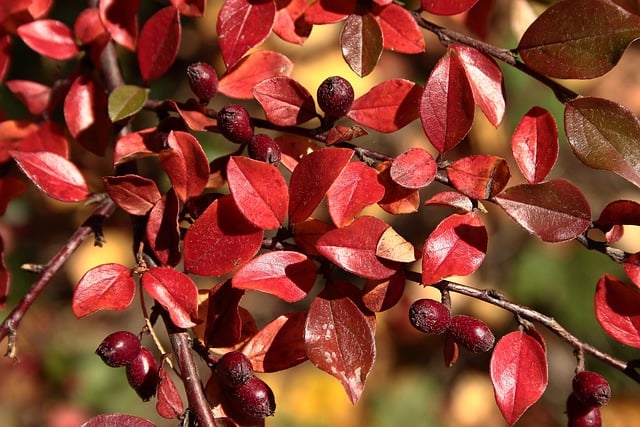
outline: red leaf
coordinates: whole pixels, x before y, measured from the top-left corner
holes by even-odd
[[[11,151],[10,153],[20,168],[38,188],[52,198],[65,202],[76,202],[86,200],[89,195],[87,184],[82,174],[73,163],[57,154],[43,151],[37,152],[27,152]]]
[[[418,189],[426,186],[432,182],[437,172],[437,165],[430,153],[420,148],[411,148],[393,159],[390,169],[390,176],[396,183],[406,188],[414,189]]]
[[[380,26],[382,32],[384,48],[392,51],[410,54],[420,53],[425,50],[424,36],[412,15],[404,8],[396,4],[392,3],[382,7],[374,7],[372,14]]]
[[[96,7],[88,7],[81,11],[77,16],[74,22],[74,33],[82,45],[88,45],[97,41],[110,39],[110,36],[102,23],[100,16],[100,10]]]
[[[164,147],[163,139],[159,135],[155,128],[149,128],[127,134],[119,138],[116,142],[114,152],[114,165],[118,165],[136,159],[152,156],[161,151]]]
[[[310,4],[305,13],[305,20],[312,24],[329,24],[341,21],[345,19],[356,10],[357,0],[332,1],[330,0],[317,0]]]
[[[175,384],[167,372],[163,364],[159,370],[159,381],[157,389],[157,398],[156,409],[159,415],[165,418],[170,419],[177,418],[182,415],[184,408],[179,392]]]
[[[616,200],[606,205],[599,217],[595,222],[595,226],[604,232],[608,232],[613,226],[620,225],[640,225],[640,204],[634,201],[626,200]]]
[[[377,167],[379,171],[378,180],[385,188],[385,194],[378,204],[382,209],[391,214],[396,215],[412,213],[417,212],[420,202],[420,198],[418,190],[410,189],[399,185],[391,178],[390,171],[390,162],[379,163]]]
[[[192,135],[186,132],[178,131],[171,131],[168,136],[167,141],[168,149],[162,150],[159,154],[160,165],[167,174],[177,194],[181,201],[185,201],[190,197],[199,195],[204,189],[208,181],[209,175],[209,164],[205,153],[197,139]]]
[[[493,350],[490,365],[490,374],[497,404],[504,418],[510,426],[514,425],[524,412],[541,397],[548,383],[547,361],[545,351],[538,341],[522,331],[509,333],[500,339]]]
[[[5,309],[10,285],[10,274],[9,270],[7,270],[4,258],[5,253],[4,248],[4,243],[1,235],[0,237],[0,310]],[[0,194],[2,194],[2,188],[4,179],[0,179]],[[1,198],[5,196],[0,196]]]
[[[377,243],[383,233],[389,226],[380,219],[370,216],[364,216],[358,218],[351,224],[342,228],[336,229],[328,232],[318,239],[316,247],[321,254],[338,266],[345,270],[364,278],[371,279],[385,279],[397,272],[393,263],[384,263],[376,255]]]
[[[599,279],[596,289],[594,302],[596,318],[603,329],[606,333],[616,340],[622,343],[635,348],[640,348],[640,288],[629,286],[613,276],[606,274]]]
[[[376,85],[363,95],[355,100],[347,116],[359,124],[369,127],[380,132],[389,133],[397,131],[419,117],[418,108],[423,91],[421,87],[413,82],[402,79],[391,79]]]
[[[536,235],[544,241],[549,242],[560,242],[573,239],[582,233],[589,227],[591,220],[591,212],[587,201],[579,189],[566,180],[559,179],[537,184],[524,184],[511,187],[495,197],[497,203],[503,208],[508,215],[528,231]]]
[[[510,172],[507,164],[505,160],[496,156],[486,155],[471,155],[460,159],[456,161],[447,168],[448,177],[455,188],[472,199],[490,199],[502,191],[507,184],[510,177]]]
[[[342,142],[347,142],[357,138],[364,135],[367,135],[368,133],[365,129],[357,125],[349,127],[338,125],[336,125],[329,130],[325,143],[328,146],[336,144]]]
[[[198,303],[198,290],[192,279],[188,276],[170,267],[153,267],[143,273],[141,278],[141,282],[146,292],[167,310],[171,319],[176,326],[182,328],[189,328],[194,326],[199,323],[197,311]]]
[[[140,34],[139,45],[137,49],[137,56],[141,74],[144,81],[147,82],[154,80],[163,75],[173,63],[176,57],[180,43],[181,35],[181,28],[178,10],[175,6],[168,6],[153,14],[144,25]]]
[[[17,32],[26,45],[38,53],[47,57],[58,60],[65,60],[74,57],[78,52],[77,46],[73,37],[71,30],[63,23],[59,21],[50,19],[42,19],[29,22],[18,27]]]
[[[5,79],[8,73],[11,60],[11,38],[9,34],[0,35],[0,83],[4,82]]]
[[[623,264],[624,269],[627,275],[631,280],[634,284],[640,288],[640,251],[639,253],[635,253],[627,257]]]
[[[105,176],[103,179],[106,191],[116,204],[126,212],[135,215],[146,215],[162,197],[154,181],[134,174],[129,174],[120,176]]]
[[[204,16],[206,9],[207,0],[171,0],[171,2],[174,6],[178,8],[180,14],[185,16],[194,17],[200,17]]]
[[[226,72],[219,81],[218,91],[223,94],[231,98],[242,99],[249,99],[253,97],[252,89],[255,85],[264,80],[272,77],[287,76],[291,74],[293,67],[293,63],[285,56],[277,52],[265,50],[254,52],[244,57]]]
[[[305,328],[305,341],[306,351],[310,361],[319,368],[340,380],[352,403],[356,403],[359,399],[364,388],[367,377],[373,365],[376,356],[374,334],[369,323],[364,315],[352,300],[347,297],[333,298],[327,297],[325,293],[321,293],[312,302],[308,311]]]
[[[233,287],[248,290],[256,290],[274,295],[288,302],[295,302],[304,298],[312,288],[317,276],[318,268],[314,262],[305,255],[295,251],[272,251],[258,256],[247,263],[234,274],[232,281]]]
[[[462,212],[471,212],[473,209],[473,204],[469,197],[454,191],[444,191],[436,194],[424,202],[424,206],[432,205],[436,205],[453,208]]]
[[[198,102],[193,98],[187,102],[186,108],[181,108],[175,101],[171,100],[166,101],[171,105],[184,121],[189,129],[195,131],[211,131],[216,129],[217,120],[210,117],[199,111],[191,110],[189,103],[192,101],[196,103]]]
[[[487,251],[488,237],[487,232],[476,211],[463,214],[454,214],[444,219],[428,237],[425,242],[423,250],[422,267],[422,285],[428,285],[438,282],[444,278],[456,275],[468,275],[476,271],[483,261]]]
[[[31,122],[15,120],[6,120],[0,122],[0,163],[8,161],[12,156],[8,153],[12,150],[18,150],[26,137],[38,130],[38,125]]]
[[[420,105],[420,117],[423,129],[430,142],[441,154],[450,150],[462,141],[470,129],[474,118],[474,105],[473,92],[470,85],[463,65],[456,51],[450,50],[440,59],[432,71],[426,83]]]
[[[290,197],[289,206],[289,222],[294,223],[304,221],[309,217],[321,201],[332,184],[349,162],[353,153],[351,149],[329,147],[315,151],[302,158],[295,168],[290,179],[289,190]]]
[[[296,243],[304,253],[310,256],[318,256],[322,255],[316,249],[317,240],[327,232],[336,228],[334,225],[320,221],[316,219],[309,219],[309,220],[293,224],[292,228],[293,230],[293,237]]]
[[[468,46],[456,45],[450,48],[457,53],[466,73],[473,95],[475,102],[480,108],[488,119],[490,123],[496,127],[501,123],[505,110],[505,99],[503,91],[503,75],[495,60]]]
[[[148,220],[146,226],[146,239],[149,246],[154,254],[163,265],[176,266],[180,260],[180,233],[178,221],[178,217],[180,208],[179,201],[174,190],[169,190],[153,207],[149,213]]]
[[[42,84],[36,82],[25,80],[12,80],[5,83],[8,88],[27,108],[32,115],[41,115],[48,107],[51,94],[51,88]]]
[[[249,222],[262,229],[277,229],[284,220],[287,213],[288,201],[288,191],[285,179],[274,165],[239,156],[232,156],[229,160],[227,167],[227,178],[230,192],[238,208]]]
[[[394,306],[399,302],[404,292],[406,282],[403,270],[399,270],[388,279],[380,281],[369,280],[364,284],[362,299],[364,305],[370,310],[374,312],[380,312],[385,311]]]
[[[81,427],[111,427],[115,426],[122,427],[157,427],[156,424],[142,418],[126,414],[104,414],[93,417],[81,425]]]
[[[17,197],[23,193],[26,189],[26,185],[24,181],[15,177],[9,175],[0,178],[0,216],[4,215],[9,202]]]
[[[354,14],[349,15],[346,20],[345,24],[340,35],[340,44],[343,57],[351,69],[361,77],[366,76],[372,72],[376,65],[382,52],[383,48],[382,32],[378,23],[371,14]]]
[[[266,325],[247,342],[242,346],[241,350],[251,361],[254,371],[259,372],[274,372],[290,368],[307,360],[304,337],[305,331],[306,311],[283,314]]]
[[[138,34],[138,23],[137,16],[139,8],[140,0],[100,0],[99,5],[100,15],[102,22],[115,42],[132,51],[135,51]]]
[[[84,317],[97,311],[103,309],[116,310],[124,310],[130,305],[134,297],[136,284],[130,269],[122,265],[114,263],[109,263],[100,265],[89,270],[85,273],[76,286],[73,297],[72,306],[75,315],[79,318]]]
[[[327,192],[327,203],[330,216],[336,226],[341,227],[352,223],[355,217],[367,206],[377,203],[384,196],[384,188],[378,181],[376,171],[370,167],[361,162],[350,162],[342,171],[333,183]]]
[[[45,151],[53,153],[65,158],[69,158],[69,148],[67,139],[63,130],[54,121],[48,120],[41,123],[35,131],[27,135],[22,141],[19,147],[19,151],[27,152]]]
[[[260,248],[264,233],[246,220],[236,205],[231,196],[227,195],[215,200],[196,220],[186,233],[184,239],[184,253],[185,271],[195,274],[209,276],[218,276],[232,271],[252,258]]]
[[[263,42],[270,33],[275,19],[276,7],[274,1],[229,0],[225,0],[219,13],[216,26],[221,51],[225,64],[228,68],[237,63],[240,58],[251,48]]]
[[[517,164],[526,180],[530,183],[539,183],[546,178],[555,164],[558,157],[559,148],[558,139],[558,130],[553,116],[546,110],[540,107],[532,107],[521,120],[514,131],[511,141],[512,151]]]
[[[421,4],[422,8],[431,13],[439,15],[455,15],[469,10],[478,0],[458,0],[454,1],[448,0],[421,0]]]
[[[238,304],[245,292],[242,290],[233,288],[230,279],[215,286],[209,290],[206,322],[204,340],[207,347],[223,347],[232,346],[239,342],[241,338],[243,324]]]
[[[307,0],[276,0],[277,11],[273,27],[273,32],[286,41],[300,45],[304,43],[310,34],[312,28],[312,24],[308,23],[305,19],[304,13],[307,7]]]
[[[300,124],[310,120],[316,117],[315,103],[311,94],[300,83],[286,76],[274,77],[262,81],[255,85],[252,91],[253,95],[263,108],[265,112],[266,119],[275,125],[284,126],[292,126]]]

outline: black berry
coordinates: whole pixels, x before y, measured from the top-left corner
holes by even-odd
[[[420,299],[413,302],[409,309],[409,319],[411,324],[417,329],[423,332],[428,333],[440,334],[445,332],[448,328],[451,317],[449,309],[443,304],[437,301],[430,299]]]
[[[230,389],[228,391],[229,400],[233,407],[245,415],[251,418],[261,419],[274,414],[276,405],[273,393],[269,386],[258,377],[252,376],[246,383],[236,388]]]
[[[597,407],[605,405],[609,401],[611,394],[610,386],[607,380],[601,375],[595,372],[589,371],[582,371],[575,375],[572,384],[573,392],[578,400],[580,400],[585,406],[592,407]]]
[[[469,350],[473,352],[485,352],[490,350],[493,346],[495,342],[495,337],[487,325],[482,321],[474,317],[463,315],[456,315],[451,318],[449,325],[448,332],[456,342]]]
[[[218,87],[218,78],[215,69],[208,64],[203,62],[197,62],[187,66],[187,74],[190,87],[194,94],[198,97],[201,102],[206,103],[216,95]]]
[[[218,361],[215,368],[215,372],[222,383],[226,386],[232,388],[236,388],[247,383],[253,376],[253,369],[250,361],[244,354],[239,351],[232,351],[223,355]]]
[[[145,347],[142,347],[137,357],[131,363],[126,366],[126,374],[129,384],[144,401],[148,401],[155,394],[159,379],[158,366],[150,350]]]
[[[232,142],[240,144],[249,143],[254,133],[249,114],[245,108],[236,104],[231,104],[222,108],[217,115],[217,126],[222,135]]]
[[[263,134],[257,134],[252,137],[248,147],[248,151],[249,157],[255,160],[277,165],[280,161],[281,153],[278,145],[270,136]]]
[[[600,409],[599,407],[595,407],[587,406],[580,402],[574,393],[571,393],[568,398],[566,404],[566,411],[568,418],[568,427],[601,427],[602,423]]]
[[[319,107],[329,116],[336,117],[342,117],[350,110],[354,99],[354,93],[353,88],[347,80],[338,76],[332,76],[324,80],[317,89],[317,99]]]
[[[125,331],[118,331],[107,336],[97,348],[96,352],[107,365],[113,367],[117,367],[124,366],[132,362],[140,352],[141,346],[139,337],[132,333]]]

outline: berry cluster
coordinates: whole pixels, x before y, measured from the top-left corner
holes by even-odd
[[[445,333],[457,343],[462,346],[475,353],[489,351],[493,346],[495,342],[495,337],[487,325],[479,319],[465,315],[457,315],[451,316],[449,308],[440,302],[430,299],[418,299],[412,304],[409,310],[409,319],[412,325],[417,329],[425,333],[432,334],[441,334]]]
[[[140,338],[136,335],[126,331],[118,331],[107,336],[97,348],[96,352],[107,365],[113,367],[120,367],[125,366],[126,374],[129,383],[143,401],[147,401],[155,394],[159,380],[158,367],[153,355],[149,349],[141,345]]]
[[[248,421],[252,423],[274,414],[275,408],[275,399],[272,391],[266,383],[255,375],[250,361],[244,354],[238,351],[232,351],[223,355],[218,361],[215,367],[215,372],[222,385],[229,406],[227,409],[235,419]]]
[[[606,379],[597,373],[583,370],[576,374],[572,383],[572,392],[568,398],[566,404],[566,409],[569,427],[598,427],[602,425],[600,407],[608,403],[611,393],[610,387]]]

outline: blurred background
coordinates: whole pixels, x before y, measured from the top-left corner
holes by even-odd
[[[176,420],[163,420],[156,414],[154,401],[142,403],[126,381],[124,370],[106,367],[93,352],[107,334],[121,329],[139,332],[144,325],[137,299],[126,312],[100,312],[78,321],[72,313],[70,301],[75,284],[90,267],[110,261],[133,266],[129,219],[119,212],[105,224],[106,246],[97,249],[90,240],[79,249],[24,318],[18,333],[18,361],[0,357],[0,424],[7,427],[75,427],[94,414],[120,412],[146,417],[161,426],[176,426]],[[442,354],[443,338],[421,335],[408,324],[407,309],[414,299],[440,296],[436,291],[410,283],[400,304],[378,316],[377,359],[361,400],[353,407],[338,381],[307,363],[283,372],[262,375],[276,394],[277,412],[267,423],[269,427],[388,426],[473,427],[506,425],[496,406],[488,374],[489,356],[462,352],[454,367],[445,369]],[[593,296],[598,278],[607,271],[624,280],[623,269],[601,254],[584,250],[578,243],[546,244],[527,234],[493,206],[485,206],[489,213],[481,216],[490,234],[488,256],[478,273],[457,280],[481,288],[498,289],[509,298],[554,317],[573,334],[623,360],[638,359],[639,353],[608,338],[594,319]],[[507,110],[504,120],[496,130],[479,111],[468,139],[450,158],[476,153],[494,154],[508,159],[512,173],[511,185],[523,181],[510,155],[510,137],[521,116],[535,104],[550,110],[556,117],[561,136],[561,154],[551,176],[569,179],[585,193],[595,218],[606,204],[619,198],[640,201],[638,189],[613,174],[588,169],[573,158],[562,133],[562,106],[548,89],[520,72],[500,65],[504,71]],[[10,205],[0,224],[12,286],[7,306],[0,314],[4,318],[37,277],[19,269],[23,263],[46,263],[90,213],[91,208],[54,202],[32,187]],[[423,85],[444,49],[435,37],[425,31],[426,53],[411,56],[384,52],[374,73],[360,79],[343,62],[338,43],[341,24],[315,27],[304,47],[287,44],[272,36],[259,49],[279,50],[295,63],[292,76],[313,93],[324,78],[340,74],[353,84],[357,98],[378,82],[395,77],[409,78]],[[185,100],[191,96],[184,73],[189,62],[209,61],[221,76],[224,71],[216,40],[215,21],[221,1],[210,1],[205,19],[183,19],[183,39],[178,58],[168,74],[151,85],[151,98]],[[549,385],[543,397],[520,419],[519,426],[565,426],[564,406],[576,363],[571,348],[541,327],[548,346]],[[640,45],[632,45],[612,72],[592,81],[566,81],[566,85],[580,93],[609,98],[640,114]],[[587,356],[587,368],[604,374],[612,386],[613,399],[602,411],[605,427],[640,426],[640,384]],[[487,40],[500,47],[511,48],[544,4],[522,0],[496,0],[488,24]],[[8,79],[27,79],[50,85],[65,74],[72,65],[44,59],[16,39],[12,47],[13,61]],[[384,217],[401,234],[419,248],[430,231],[450,211],[423,205],[417,214],[391,218],[375,207],[366,212]],[[431,149],[418,121],[391,135],[371,133],[355,142],[394,156],[413,146]],[[453,312],[473,315],[487,321],[497,338],[517,328],[513,315],[478,301],[453,295]],[[95,192],[102,191],[101,176],[112,173],[111,158],[99,158],[72,143],[72,155]],[[263,326],[283,309],[282,303],[267,295],[249,292],[242,302]],[[0,110],[7,119],[29,119],[29,113],[5,86],[0,86]],[[197,133],[211,160],[237,148],[217,134]],[[50,16],[71,26],[84,1],[60,0]],[[120,48],[124,74],[128,83],[141,84],[134,55]],[[168,186],[157,164],[153,159],[141,161],[141,173]],[[628,226],[619,247],[632,252],[638,251],[639,232]],[[168,2],[143,0],[140,13],[141,22]],[[437,23],[465,32],[461,17],[434,18]],[[153,115],[142,113],[133,126],[142,128],[155,125]],[[422,199],[445,188],[435,182],[421,193]],[[219,108],[230,101],[221,95],[212,100],[210,108]],[[262,114],[256,103],[242,102],[255,116]],[[215,284],[211,279],[197,282],[203,290]],[[208,378],[207,367],[201,366],[203,381]]]

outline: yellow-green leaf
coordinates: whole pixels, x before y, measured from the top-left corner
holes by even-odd
[[[125,85],[117,88],[110,94],[108,101],[108,113],[111,121],[116,122],[131,116],[135,114],[141,110],[147,100],[149,90],[138,86],[130,85]]]

